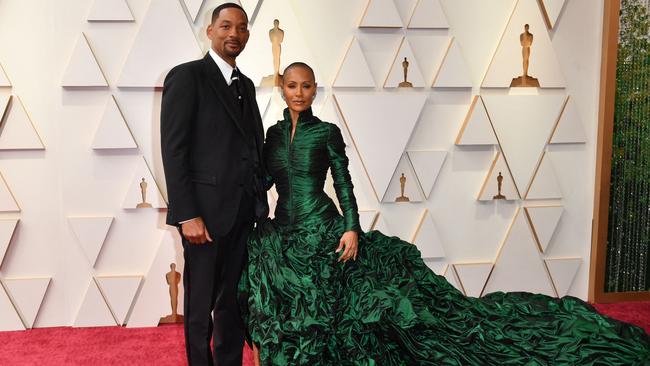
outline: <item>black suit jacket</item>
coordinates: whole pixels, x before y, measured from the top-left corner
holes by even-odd
[[[263,127],[255,97],[255,89],[252,80],[241,74],[240,81],[244,87],[245,111],[241,110],[217,65],[207,53],[204,58],[176,66],[167,75],[164,82],[161,111],[161,134],[162,156],[166,180],[169,205],[166,224],[173,225],[197,217],[202,217],[211,235],[226,235],[235,221],[242,195],[249,184],[253,158],[248,145],[255,139],[257,158],[262,165]],[[257,190],[257,216],[267,217],[268,209],[265,191]],[[256,176],[263,176],[260,171]]]

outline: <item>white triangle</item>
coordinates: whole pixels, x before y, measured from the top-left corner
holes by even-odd
[[[401,184],[400,180],[403,173],[405,180],[404,196],[408,197],[410,202],[420,202],[426,200],[418,182],[416,174],[406,153],[402,155],[402,156],[394,172],[389,185],[381,202],[398,202],[397,198],[401,196]]]
[[[83,251],[92,267],[95,265],[99,253],[104,243],[114,217],[68,217],[68,221]]]
[[[561,199],[563,196],[559,186],[557,177],[548,153],[544,153],[538,169],[531,185],[530,189],[525,198],[528,199]]]
[[[150,204],[150,207],[140,207],[143,208],[167,208],[167,204],[162,196],[155,180],[144,157],[143,157],[137,165],[136,170],[133,176],[132,182],[126,195],[122,207],[126,209],[136,209],[139,204],[143,203],[143,198],[144,198],[144,202]],[[143,191],[146,196],[143,197]]]
[[[582,258],[561,258],[559,259],[546,259],[546,263],[559,297],[566,296],[574,280],[580,266],[582,262]]]
[[[83,87],[108,86],[106,79],[99,65],[95,56],[92,51],[85,35],[82,33],[78,40],[67,67],[63,77],[62,84],[63,87]]]
[[[420,250],[422,258],[440,258],[445,257],[445,251],[436,226],[428,211],[426,209],[421,218],[420,223],[412,241],[418,248]]]
[[[124,65],[118,83],[118,87],[162,87],[164,78],[169,70],[175,65],[199,58],[202,52],[179,1],[152,1],[141,23],[140,28]]]
[[[419,67],[418,63],[408,40],[404,38],[394,60],[390,71],[384,83],[384,88],[391,88],[398,87],[400,83],[404,81],[404,69],[403,64],[405,57],[408,63],[407,74],[407,81],[411,83],[413,87],[425,87],[425,82]]]
[[[353,37],[347,52],[338,72],[338,74],[334,82],[333,87],[375,87],[376,85],[359,42],[356,37]]]
[[[528,75],[538,79],[541,88],[565,88],[565,81],[550,39],[537,1],[527,0],[519,0],[501,38],[500,43],[495,53],[482,83],[482,87],[508,88],[513,79],[523,75],[523,68],[522,47],[520,41],[520,36],[524,31],[524,25],[529,24],[529,31],[534,36],[529,61]]]
[[[257,103],[260,114],[263,118],[266,114],[270,104],[271,98],[271,93],[256,92],[256,103]]]
[[[585,143],[586,139],[585,132],[576,106],[572,98],[568,97],[565,107],[559,120],[556,128],[550,141],[551,144],[570,143]]]
[[[249,23],[252,24],[255,22],[256,18],[256,14],[255,10],[257,9],[258,5],[262,0],[239,0],[240,5],[244,8],[246,12],[250,19],[249,18]]]
[[[5,180],[0,172],[0,212],[20,212],[21,210],[16,201]]]
[[[12,85],[1,64],[0,66],[0,87],[11,87]]]
[[[448,282],[462,293],[464,293],[464,290],[459,280],[455,270],[453,266],[449,265],[446,269],[444,275],[444,276],[447,281]]]
[[[536,207],[526,207],[525,210],[538,243],[542,252],[546,252],[564,210],[562,206],[540,206]]]
[[[50,277],[45,277],[41,278],[31,278],[9,279],[4,280],[8,293],[27,329],[32,328],[40,308],[51,279]]]
[[[274,26],[274,20],[278,19],[280,29],[284,30],[284,37],[281,43],[280,64],[279,72],[282,73],[285,67],[291,63],[298,61],[307,63],[314,69],[316,80],[320,82],[324,81],[320,74],[321,70],[318,66],[317,60],[312,52],[312,43],[306,41],[305,34],[292,5],[289,0],[264,0],[262,3],[251,30],[246,49],[237,59],[238,68],[258,86],[262,86],[262,80],[272,81],[266,77],[273,77],[274,70],[272,44],[269,38],[269,32]]]
[[[476,297],[480,297],[493,267],[493,263],[468,263],[466,264],[454,264],[455,269],[464,290],[467,296]]]
[[[379,231],[386,236],[394,236],[393,230],[389,227],[384,217],[385,216],[380,214],[382,213],[378,213],[375,226],[373,229]]]
[[[366,211],[360,210],[359,213],[359,218],[361,229],[365,232],[367,232],[373,230],[377,220],[378,215],[378,211]]]
[[[424,258],[423,260],[428,267],[437,275],[440,276],[444,276],[446,272],[449,265],[445,260],[435,259],[430,259]]]
[[[455,144],[458,145],[496,145],[498,144],[486,109],[482,99],[479,95],[475,95],[473,99],[463,125],[456,139]]]
[[[178,239],[171,230],[167,230],[164,236],[155,256],[148,269],[143,282],[139,291],[128,320],[127,327],[149,327],[159,325],[160,318],[171,314],[170,293],[166,275],[170,272],[172,263],[177,263],[176,271],[183,274],[182,261],[182,254],[178,254],[183,250],[177,245]],[[183,286],[179,284],[178,293],[178,313],[183,314]]]
[[[498,185],[498,176],[500,172],[503,177],[501,191],[501,195],[505,196],[505,200],[518,200],[520,197],[509,169],[501,153],[497,152],[487,176],[479,193],[478,200],[483,201],[492,201],[499,194]]]
[[[91,279],[73,324],[74,327],[86,327],[109,326],[113,326],[118,325],[112,315],[108,306],[100,292],[94,280]]]
[[[89,21],[112,21],[129,22],[134,21],[132,13],[126,1],[124,0],[95,0],[87,19]]]
[[[432,191],[433,187],[447,155],[447,151],[407,151],[409,158],[426,199],[428,199]]]
[[[135,296],[144,276],[96,276],[95,279],[99,288],[118,324],[123,326],[126,322],[126,318],[133,305]]]
[[[401,18],[393,0],[369,0],[369,2],[360,23],[359,27],[378,27],[397,28],[401,28],[403,25]]]
[[[484,95],[483,99],[486,107],[490,114],[492,124],[504,155],[520,193],[526,192],[531,182],[537,165],[540,160],[545,146],[560,115],[565,99],[564,95]]]
[[[5,255],[8,248],[10,244],[17,224],[19,220],[17,219],[0,219],[0,266],[2,263]]]
[[[522,291],[545,294],[549,296],[555,296],[552,284],[529,225],[523,215],[523,209],[518,211],[500,249],[491,275],[487,282],[484,292],[486,294],[498,291],[509,292]]]
[[[342,120],[341,115],[335,102],[334,98],[328,96],[327,100],[323,104],[318,116],[320,116],[321,120],[329,122],[337,125],[341,130],[343,139],[346,145],[346,147],[350,146],[350,139],[349,134]]]
[[[114,96],[110,97],[106,105],[104,113],[93,138],[92,149],[126,149],[137,148],[138,146],[118,106]]]
[[[45,148],[28,115],[21,100],[18,96],[12,96],[9,100],[7,109],[5,111],[5,117],[0,126],[0,150],[41,150]]]
[[[202,3],[203,5],[203,0],[183,0],[185,4],[187,10],[190,16],[192,21],[195,22],[199,13]]]
[[[335,98],[354,143],[373,186],[375,194],[378,198],[383,197],[396,167],[418,119],[420,113],[427,99],[426,95],[411,93],[387,93],[375,94],[353,93],[349,94],[336,94]],[[401,121],[397,125],[395,121]],[[382,149],[377,149],[378,145]]]
[[[459,46],[455,39],[452,39],[442,64],[434,80],[433,87],[450,88],[471,88],[473,84],[467,63]]]
[[[4,286],[0,286],[0,331],[11,331],[24,330],[26,329],[14,306],[7,295],[5,291]]]
[[[11,95],[3,95],[5,96],[0,96],[0,121],[4,121],[6,116],[8,113],[8,109],[9,103],[13,96]]]
[[[419,0],[408,24],[408,28],[449,28],[448,22],[439,0]]]
[[[545,19],[549,28],[554,28],[557,21],[564,5],[567,0],[541,0],[540,4],[544,13]]]

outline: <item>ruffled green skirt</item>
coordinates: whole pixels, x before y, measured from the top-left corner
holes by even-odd
[[[358,260],[337,263],[338,253],[334,253],[343,230],[342,218],[293,229],[269,221],[253,233],[249,242],[249,263],[240,282],[240,298],[242,311],[251,339],[259,346],[263,365],[650,365],[650,341],[642,329],[600,315],[589,305],[573,296],[559,299],[528,293],[494,293],[479,299],[464,296],[443,278],[433,273],[422,260],[416,246],[376,231],[360,235]]]

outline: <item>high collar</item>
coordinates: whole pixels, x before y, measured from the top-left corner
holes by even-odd
[[[315,117],[312,112],[312,108],[311,107],[306,110],[302,112],[300,112],[298,119],[298,123],[308,123],[317,122],[318,118]],[[285,122],[291,123],[291,116],[289,110],[289,108],[285,108],[283,113],[284,119]]]

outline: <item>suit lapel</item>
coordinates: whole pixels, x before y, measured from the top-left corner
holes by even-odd
[[[219,68],[208,53],[204,58],[205,72],[207,76],[208,82],[218,98],[224,106],[238,130],[245,136],[245,133],[241,124],[241,113],[239,110],[239,106],[236,105],[236,100],[231,96],[232,94]]]

